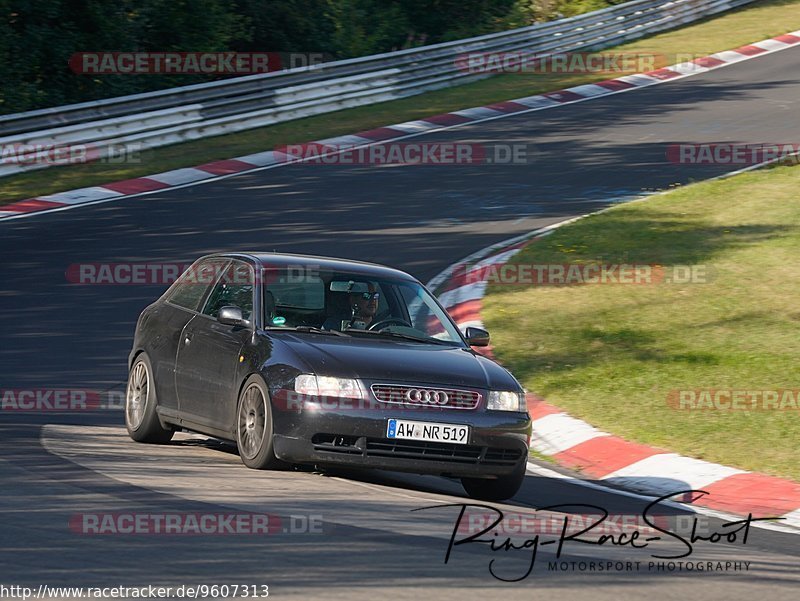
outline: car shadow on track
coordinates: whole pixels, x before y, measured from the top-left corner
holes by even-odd
[[[633,523],[638,520],[656,497],[633,496],[620,489],[606,485],[603,490],[587,487],[585,483],[598,484],[594,481],[583,479],[562,469],[563,478],[554,478],[528,473],[519,492],[501,505],[536,510],[549,507],[562,514],[580,516],[581,520],[586,516],[600,516],[603,511],[608,512],[610,521],[624,521]],[[424,495],[444,495],[463,499],[463,503],[483,503],[469,498],[456,478],[372,469],[358,469],[326,466],[302,465],[292,465],[290,471],[306,473],[315,473],[323,477],[336,478],[359,486],[380,487],[387,493],[429,501]],[[199,447],[231,455],[239,455],[235,443],[209,438],[196,437],[171,443],[186,447]],[[664,495],[689,490],[690,486],[687,482],[677,479],[651,477],[642,479],[648,489],[662,491]],[[688,506],[684,508],[660,504],[648,510],[649,515],[659,517],[692,516],[696,513]],[[690,501],[687,495],[674,496],[673,500]]]

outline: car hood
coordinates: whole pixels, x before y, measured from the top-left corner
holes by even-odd
[[[285,333],[275,336],[290,348],[317,375],[354,378],[371,381],[388,381],[470,387],[482,389],[519,390],[520,385],[507,370],[490,360],[467,349],[392,339],[336,338],[326,335]]]

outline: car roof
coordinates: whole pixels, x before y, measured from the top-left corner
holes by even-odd
[[[291,254],[268,252],[238,252],[234,253],[216,253],[202,258],[220,257],[244,259],[263,267],[270,266],[307,266],[322,270],[341,271],[362,275],[367,277],[397,279],[417,281],[414,277],[403,271],[378,264],[348,259],[299,254]]]

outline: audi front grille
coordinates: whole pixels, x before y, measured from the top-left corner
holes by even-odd
[[[428,386],[391,385],[387,384],[372,384],[371,389],[373,394],[378,401],[386,403],[392,403],[418,407],[434,407],[452,409],[476,409],[480,403],[482,395],[476,391]]]

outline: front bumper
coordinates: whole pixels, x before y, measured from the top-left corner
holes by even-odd
[[[513,473],[527,459],[532,420],[527,413],[426,408],[389,407],[351,408],[345,407],[331,408],[307,404],[301,411],[273,411],[274,429],[274,450],[277,457],[289,462],[385,469],[390,470],[461,477],[496,477]],[[386,438],[387,426],[390,418],[470,426],[470,439],[467,445]]]

